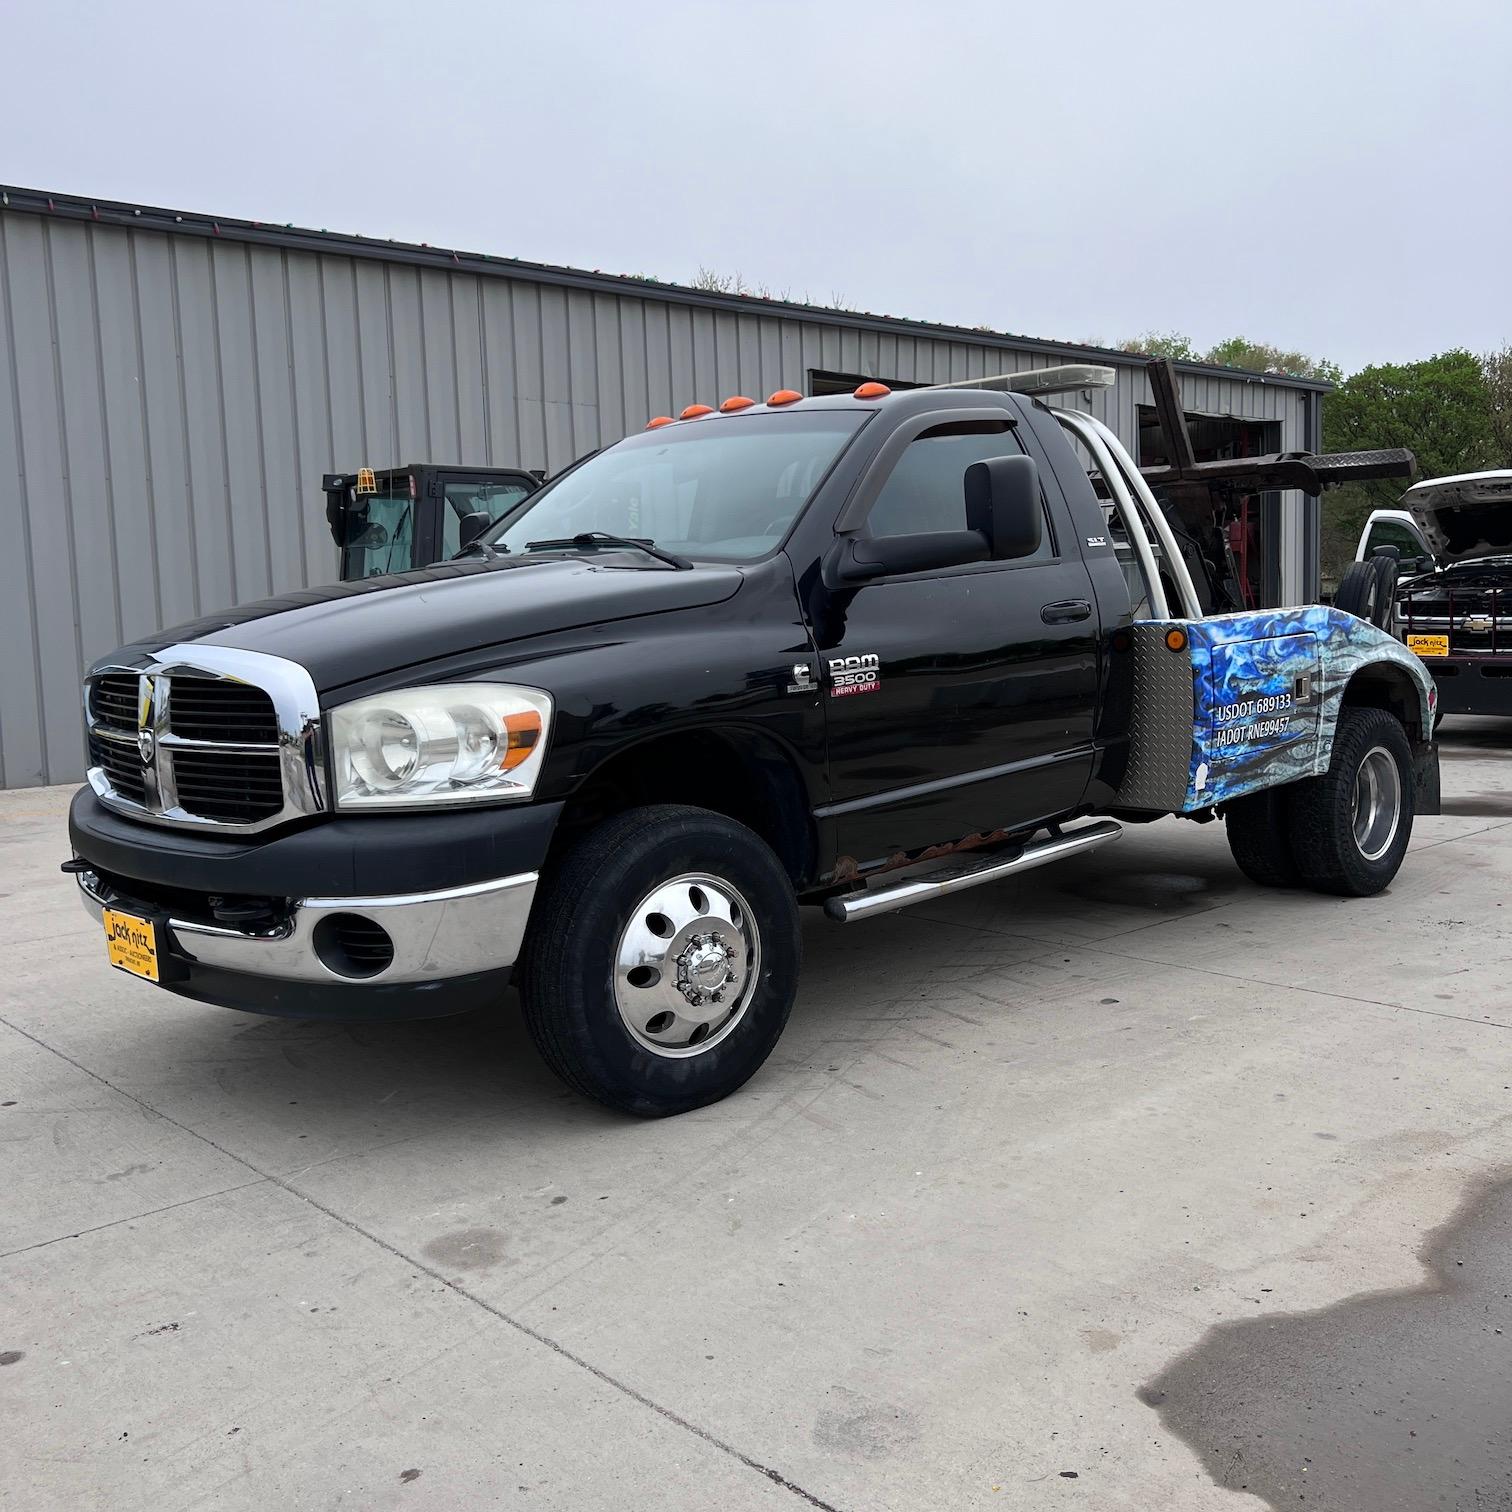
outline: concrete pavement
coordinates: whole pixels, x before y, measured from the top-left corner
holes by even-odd
[[[1329,1429],[1332,1354],[1341,1326],[1297,1327],[1298,1313],[1336,1320],[1347,1298],[1394,1287],[1407,1314],[1441,1289],[1418,1253],[1454,1215],[1495,1233],[1501,1210],[1474,1207],[1512,1165],[1511,725],[1452,719],[1444,730],[1445,817],[1420,821],[1405,870],[1385,897],[1353,902],[1254,889],[1232,867],[1220,825],[1152,824],[1091,857],[866,925],[807,924],[804,986],[788,1032],[763,1074],[728,1102],[666,1123],[630,1123],[569,1095],[541,1068],[513,1012],[403,1026],[299,1025],[195,1006],[114,973],[65,876],[64,790],[0,793],[0,1163],[0,1505],[32,1509],[348,1508],[1038,1508],[1222,1509],[1295,1504],[1306,1430]],[[1507,1505],[1512,1450],[1472,1462],[1442,1432],[1453,1388],[1421,1379],[1400,1452],[1443,1463],[1444,1507]],[[1364,1479],[1344,1458],[1304,1483],[1309,1506],[1389,1512],[1401,1478]],[[1446,1321],[1481,1395],[1512,1389],[1507,1336],[1466,1328]],[[1267,1362],[1266,1412],[1244,1405],[1245,1351]],[[1232,1363],[1225,1330],[1262,1319]]]

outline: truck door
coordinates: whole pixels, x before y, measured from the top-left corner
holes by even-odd
[[[832,803],[820,814],[833,820],[840,854],[860,864],[997,830],[1019,828],[1075,807],[1090,777],[1100,629],[1091,581],[1062,508],[1047,511],[1038,553],[1010,562],[984,562],[890,578],[836,591],[815,631],[826,712]],[[965,528],[964,472],[972,462],[1024,452],[1010,420],[946,412],[914,417],[902,451],[882,454],[858,487],[858,502],[875,492],[862,530],[872,536]],[[1042,484],[1054,489],[1053,475],[1042,469]]]

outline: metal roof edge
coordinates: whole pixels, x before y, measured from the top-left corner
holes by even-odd
[[[740,314],[768,314],[854,329],[959,341],[1002,350],[1091,357],[1120,367],[1142,367],[1146,355],[1069,341],[1060,341],[764,297],[697,289],[656,279],[578,269],[502,256],[233,217],[224,217],[0,184],[0,209],[72,220],[323,253],[334,253],[446,270],[458,269],[485,276],[506,277],[589,291],[638,296]],[[1327,381],[1203,363],[1176,362],[1180,373],[1328,393],[1335,387]]]

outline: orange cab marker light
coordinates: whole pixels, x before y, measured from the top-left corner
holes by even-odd
[[[861,384],[853,391],[853,396],[862,399],[882,398],[889,395],[892,391],[887,385],[876,381],[869,381]]]
[[[1168,649],[1174,652],[1179,652],[1187,648],[1188,640],[1186,632],[1178,628],[1172,628],[1167,631],[1165,637],[1165,643]]]
[[[780,389],[771,394],[765,402],[770,406],[784,405],[799,401],[803,396],[797,391],[789,389]]]
[[[700,404],[691,404],[681,411],[679,418],[685,420],[697,418],[714,412],[711,406]]]
[[[652,418],[644,428],[648,430],[658,428],[673,423],[673,417],[664,415]]]
[[[736,395],[725,399],[719,407],[722,413],[732,413],[755,405],[756,401],[746,396]]]

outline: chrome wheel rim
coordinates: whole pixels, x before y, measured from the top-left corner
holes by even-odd
[[[749,1007],[760,972],[760,935],[748,902],[731,883],[704,873],[689,873],[659,884],[632,909],[616,943],[613,986],[616,1006],[625,1029],[645,1049],[667,1058],[686,1058],[706,1053],[732,1033]]]
[[[1353,793],[1353,832],[1356,845],[1363,858],[1369,861],[1377,860],[1390,848],[1399,827],[1401,808],[1401,781],[1396,761],[1386,748],[1377,746],[1367,752],[1356,774]]]

